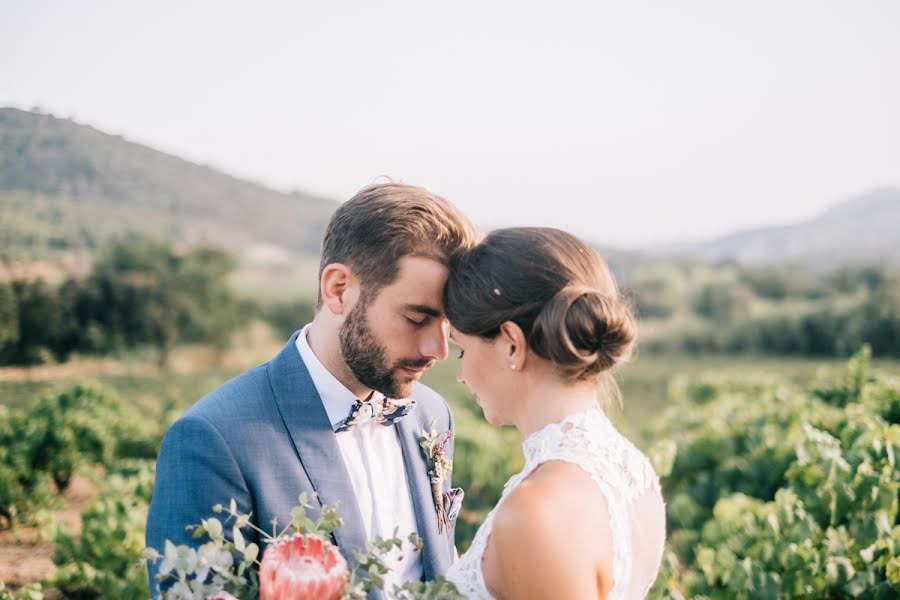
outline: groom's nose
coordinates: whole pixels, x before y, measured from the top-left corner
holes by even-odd
[[[435,324],[424,332],[420,344],[420,353],[425,357],[436,360],[443,360],[447,358],[448,354],[448,340],[447,323],[445,320],[435,319]]]

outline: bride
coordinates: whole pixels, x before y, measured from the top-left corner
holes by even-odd
[[[609,371],[629,357],[636,335],[635,321],[604,262],[593,249],[566,232],[547,228],[516,228],[494,231],[452,266],[445,294],[445,308],[451,324],[451,336],[461,350],[458,379],[468,385],[491,425],[513,424],[524,437],[525,468],[507,482],[501,498],[478,531],[468,551],[451,568],[446,577],[466,596],[472,598],[605,598],[610,600],[644,598],[659,570],[665,535],[665,512],[658,479],[646,457],[615,429],[600,407],[598,393],[603,381],[614,386]]]

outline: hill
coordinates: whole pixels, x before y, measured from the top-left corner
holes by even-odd
[[[687,256],[711,262],[734,260],[743,264],[793,263],[821,268],[831,268],[839,265],[856,264],[878,264],[895,267],[900,266],[900,189],[893,187],[882,187],[840,203],[816,218],[796,224],[738,232],[709,241],[653,248],[652,254],[656,256]]]
[[[7,265],[23,264],[40,274],[42,261],[62,259],[66,270],[77,270],[73,257],[79,257],[83,266],[97,248],[133,233],[149,233],[185,247],[204,242],[221,244],[250,264],[287,265],[298,259],[308,265],[316,263],[323,230],[337,202],[299,192],[284,193],[182,159],[66,119],[12,108],[0,108],[0,260]],[[746,264],[791,263],[825,269],[844,264],[881,264],[900,267],[900,188],[884,187],[845,201],[815,219],[795,224],[737,232],[708,241],[662,246],[642,251],[623,252],[605,247],[601,252],[619,274],[649,259],[689,258],[712,262],[733,260]],[[265,286],[271,287],[271,278],[266,277]],[[258,274],[244,273],[251,279]]]
[[[262,261],[283,259],[288,255],[317,258],[324,227],[337,205],[336,201],[299,192],[283,193],[182,159],[66,119],[12,108],[0,108],[0,253],[5,261],[30,261],[75,254],[89,254],[109,241],[137,232],[150,233],[177,244],[190,246],[202,242],[218,243],[243,256]]]

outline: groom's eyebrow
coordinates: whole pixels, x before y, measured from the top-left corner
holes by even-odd
[[[426,305],[416,304],[407,304],[405,309],[415,312],[421,313],[431,317],[442,317],[442,311]]]

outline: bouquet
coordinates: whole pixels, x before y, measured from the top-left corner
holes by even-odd
[[[323,505],[320,517],[314,521],[306,514],[311,507],[309,494],[301,494],[291,514],[291,523],[279,532],[277,522],[273,521],[271,534],[250,523],[250,514],[239,514],[233,498],[227,508],[222,505],[212,507],[213,513],[225,513],[225,519],[211,517],[192,527],[195,540],[207,535],[210,540],[197,548],[184,545],[177,546],[167,540],[162,554],[152,548],[145,549],[144,561],[162,561],[159,567],[160,596],[165,600],[331,600],[364,600],[372,586],[384,590],[384,576],[389,570],[383,558],[389,552],[402,550],[405,541],[398,537],[385,540],[378,537],[365,552],[355,552],[357,568],[351,569],[335,545],[331,543],[331,533],[344,524],[332,505]],[[458,599],[463,598],[449,581],[439,577],[435,582],[409,582],[385,591],[389,597],[407,600],[435,598]],[[247,542],[242,532],[248,528],[255,531],[267,544],[260,561],[258,544]],[[419,552],[423,541],[414,532],[407,539]],[[224,527],[231,527],[231,541],[226,538]]]

